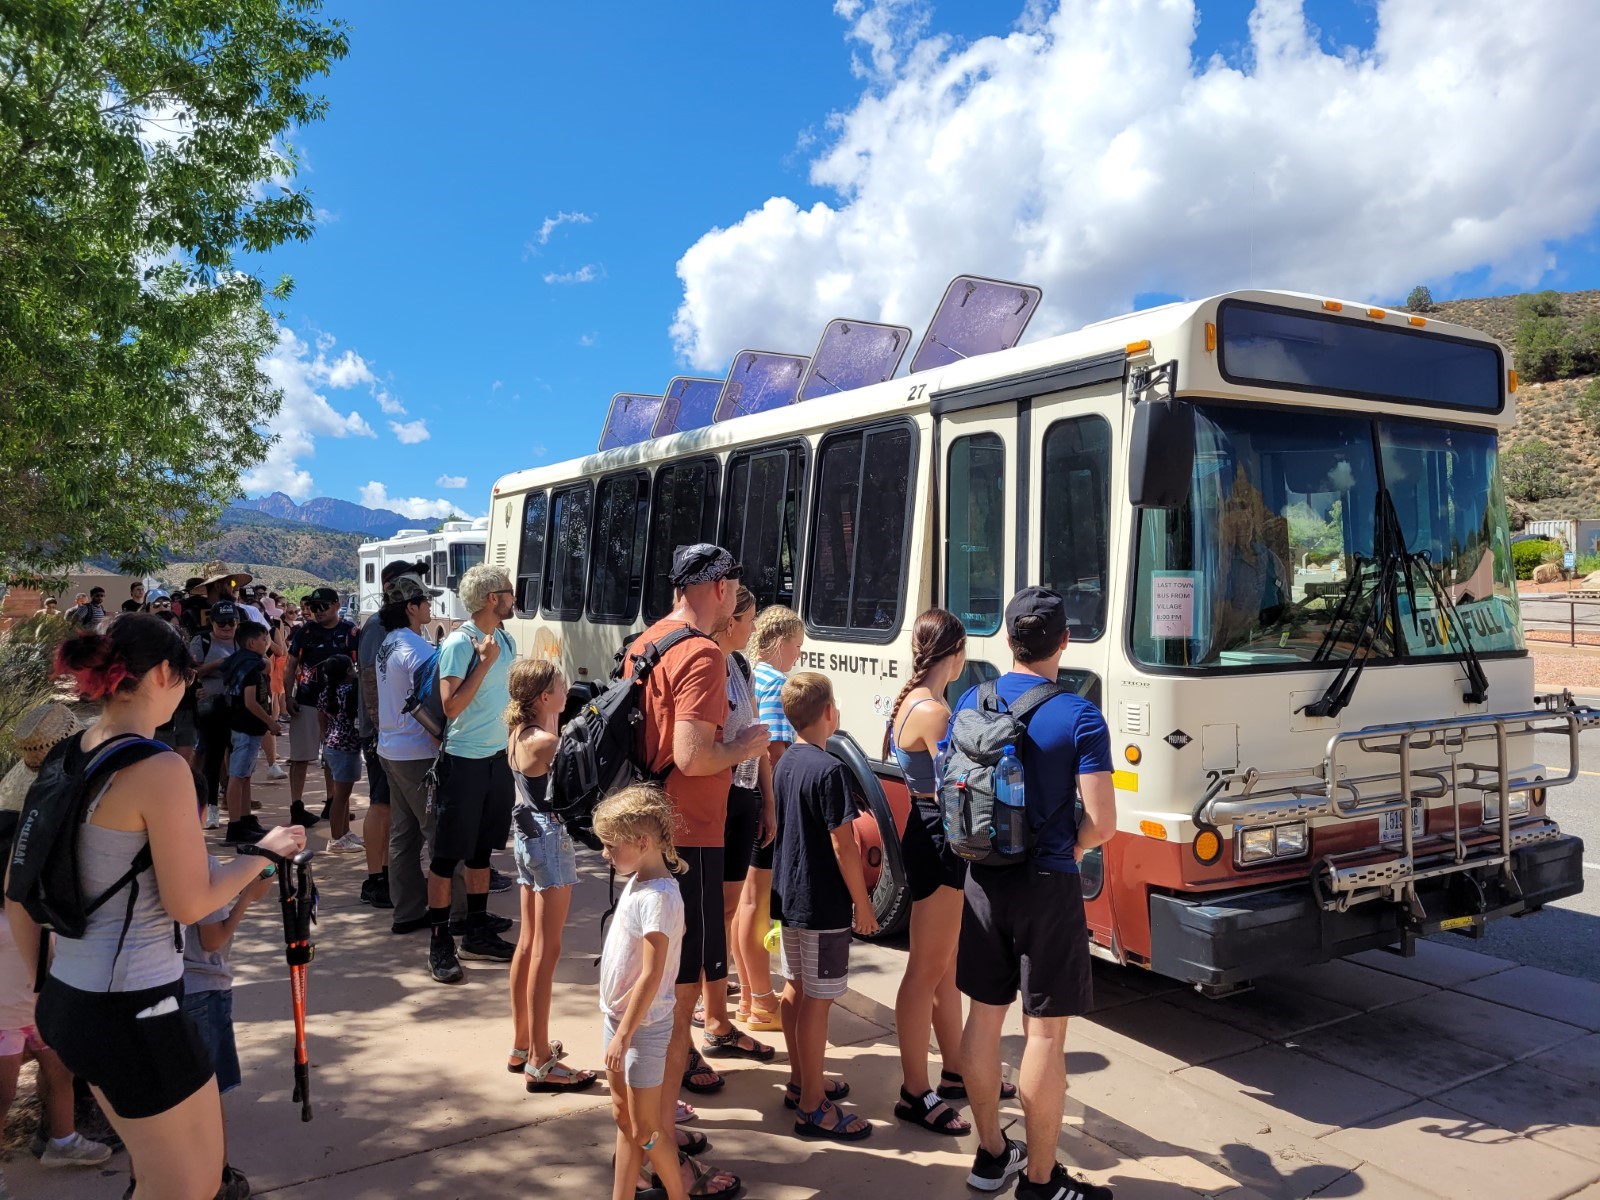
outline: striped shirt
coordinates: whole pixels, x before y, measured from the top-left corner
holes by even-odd
[[[768,726],[770,740],[794,743],[798,738],[783,709],[781,701],[781,689],[787,676],[768,663],[760,662],[755,665],[754,679],[757,709],[757,719]]]

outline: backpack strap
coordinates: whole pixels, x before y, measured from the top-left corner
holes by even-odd
[[[1070,694],[1070,690],[1053,681],[1043,681],[1022,694],[1008,710],[1013,717],[1026,726],[1033,714],[1048,701],[1060,696]]]

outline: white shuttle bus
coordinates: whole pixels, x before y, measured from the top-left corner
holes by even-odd
[[[445,590],[432,604],[433,622],[424,633],[435,643],[471,615],[463,607],[456,590],[462,577],[468,569],[484,561],[488,521],[484,517],[473,521],[446,521],[438,532],[415,529],[400,530],[393,538],[362,544],[359,548],[359,621],[381,608],[382,570],[390,562],[423,560],[429,563],[429,585]]]
[[[1475,331],[1405,312],[1299,294],[1250,290],[1141,312],[1018,346],[1037,290],[964,276],[950,287],[906,377],[894,377],[909,330],[834,321],[811,359],[741,351],[725,380],[674,380],[661,396],[618,394],[598,454],[504,476],[493,492],[487,555],[515,578],[519,646],[556,657],[577,686],[603,684],[620,646],[673,605],[667,570],[676,545],[710,539],[732,550],[760,603],[795,607],[808,630],[802,664],[832,677],[844,725],[831,747],[853,772],[866,813],[857,824],[883,929],[901,928],[910,907],[898,843],[909,801],[896,767],[877,759],[887,711],[907,676],[913,618],[934,604],[956,613],[968,630],[966,686],[1009,669],[1002,608],[1016,588],[1042,583],[1067,598],[1071,633],[1061,677],[1103,709],[1113,737],[1118,833],[1083,863],[1093,952],[1222,994],[1260,975],[1449,930],[1473,937],[1492,919],[1524,915],[1583,888],[1582,844],[1548,817],[1545,792],[1576,777],[1579,731],[1591,718],[1567,697],[1536,697],[1516,597],[1496,437],[1514,421],[1515,377],[1499,345]]]

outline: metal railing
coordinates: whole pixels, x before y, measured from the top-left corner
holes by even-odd
[[[1569,645],[1579,645],[1576,639],[1579,632],[1600,634],[1600,590],[1587,589],[1580,591],[1561,593],[1534,593],[1518,594],[1524,634],[1567,632]],[[1552,638],[1528,638],[1531,642],[1549,644]],[[1547,614],[1538,611],[1546,606],[1555,611]]]

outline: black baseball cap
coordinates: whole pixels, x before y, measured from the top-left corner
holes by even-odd
[[[715,582],[727,579],[736,580],[742,577],[742,567],[726,549],[711,543],[698,543],[679,547],[674,554],[669,580],[676,587],[681,588],[701,583]]]
[[[414,562],[397,561],[386,564],[383,568],[381,574],[381,582],[386,584],[400,575],[414,575],[423,580],[427,579],[430,564],[427,559],[420,559]]]
[[[314,590],[305,597],[304,603],[337,607],[340,603],[340,597],[338,592],[331,588],[321,587]]]
[[[1046,588],[1032,586],[1020,590],[1005,607],[1005,621],[1008,634],[1013,637],[1043,637],[1060,638],[1068,629],[1064,599],[1057,592]]]
[[[240,618],[240,612],[236,604],[230,601],[218,601],[210,606],[209,611],[211,624],[236,624]]]

